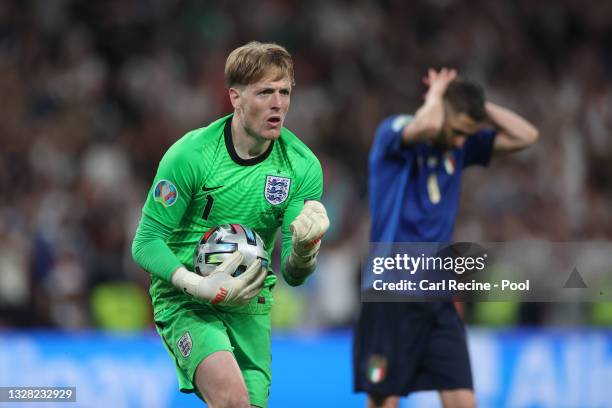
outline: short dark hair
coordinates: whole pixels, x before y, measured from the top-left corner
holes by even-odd
[[[464,113],[477,122],[485,119],[487,116],[485,109],[485,98],[483,88],[477,83],[467,80],[456,79],[449,84],[444,96],[445,101],[449,104],[453,111],[457,113]]]

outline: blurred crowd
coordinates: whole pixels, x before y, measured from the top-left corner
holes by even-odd
[[[232,49],[250,40],[271,41],[285,45],[296,62],[296,83],[287,125],[311,147],[324,166],[325,200],[333,226],[324,243],[319,270],[303,289],[277,287],[276,326],[308,329],[349,325],[359,305],[359,263],[368,242],[367,187],[367,157],[377,123],[390,114],[416,111],[426,89],[420,80],[428,68],[448,66],[484,85],[488,99],[521,113],[540,129],[541,139],[537,146],[513,156],[496,159],[490,168],[467,171],[455,237],[481,241],[525,240],[578,241],[612,239],[612,138],[612,2],[565,0],[491,2],[484,0],[285,1],[77,0],[3,0],[0,9],[0,327],[113,328],[115,315],[133,315],[125,326],[146,327],[150,320],[147,295],[148,276],[131,261],[130,245],[142,205],[163,152],[184,133],[232,111],[223,82],[224,60]]]

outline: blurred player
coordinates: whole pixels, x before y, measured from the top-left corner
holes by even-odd
[[[515,113],[485,100],[482,88],[474,83],[457,79],[456,70],[443,69],[438,72],[430,69],[424,81],[429,87],[424,103],[413,116],[400,115],[387,118],[378,128],[369,158],[369,195],[372,224],[370,242],[447,242],[451,240],[459,199],[461,175],[464,168],[471,165],[487,165],[493,153],[510,153],[526,148],[538,139],[537,129]],[[464,326],[451,302],[411,303],[407,302],[385,303],[363,302],[354,338],[354,390],[368,392],[368,407],[397,407],[401,396],[420,390],[439,390],[444,407],[476,407]],[[486,129],[485,121],[491,122],[492,128]]]
[[[243,259],[238,252],[206,277],[193,273],[193,256],[197,243],[207,229],[220,224],[239,223],[254,229],[264,240],[268,254],[272,251],[278,227],[282,228],[282,274],[290,285],[300,285],[314,271],[321,238],[330,225],[326,213],[319,200],[322,194],[322,169],[316,157],[293,133],[283,127],[294,83],[293,60],[282,46],[252,42],[232,51],[226,62],[225,78],[234,112],[211,123],[207,127],[190,131],[170,148],[163,157],[143,208],[142,217],[131,249],[135,261],[151,274],[150,290],[156,327],[175,363],[181,392],[197,392],[211,407],[266,407],[271,379],[270,328],[271,290],[278,278],[257,261],[238,277],[231,276]]]

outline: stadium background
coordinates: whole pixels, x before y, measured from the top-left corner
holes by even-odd
[[[376,123],[391,113],[415,111],[426,88],[419,81],[428,67],[456,66],[462,75],[485,84],[489,98],[526,116],[540,129],[541,139],[535,147],[514,157],[497,159],[491,168],[468,171],[455,237],[471,241],[538,240],[561,241],[609,241],[612,236],[612,138],[612,2],[578,1],[351,1],[136,1],[6,0],[0,2],[0,365],[0,386],[21,385],[78,384],[81,406],[187,406],[196,400],[175,395],[173,370],[151,326],[147,292],[148,276],[131,261],[130,245],[144,198],[162,153],[181,135],[231,110],[223,84],[223,64],[229,51],[249,40],[274,41],[286,46],[295,58],[297,82],[287,123],[312,149],[324,164],[325,200],[332,222],[316,275],[303,288],[276,287],[273,406],[360,406],[364,398],[350,395],[349,328],[358,306],[359,259],[367,245],[366,158]],[[612,315],[607,304],[483,304],[465,307],[481,406],[560,407],[611,407],[609,386],[612,382]],[[408,400],[403,406],[437,406],[430,400]]]

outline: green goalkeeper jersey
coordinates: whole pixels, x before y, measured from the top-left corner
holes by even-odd
[[[171,146],[162,159],[143,208],[143,214],[173,231],[165,241],[171,251],[186,268],[193,271],[193,256],[199,240],[208,229],[219,224],[238,223],[254,229],[263,239],[267,252],[271,257],[278,229],[282,228],[282,250],[281,259],[284,272],[284,263],[291,250],[291,239],[290,224],[300,212],[306,200],[320,200],[322,193],[322,170],[319,161],[306,145],[287,129],[282,129],[280,138],[272,142],[267,150],[260,156],[250,159],[243,159],[238,156],[233,146],[231,134],[232,114],[218,120],[203,128],[191,131]],[[149,271],[152,275],[150,291],[154,305],[165,298],[188,297],[168,283],[173,270],[158,270],[152,265]],[[265,286],[272,285],[277,279],[273,273],[266,278]]]

